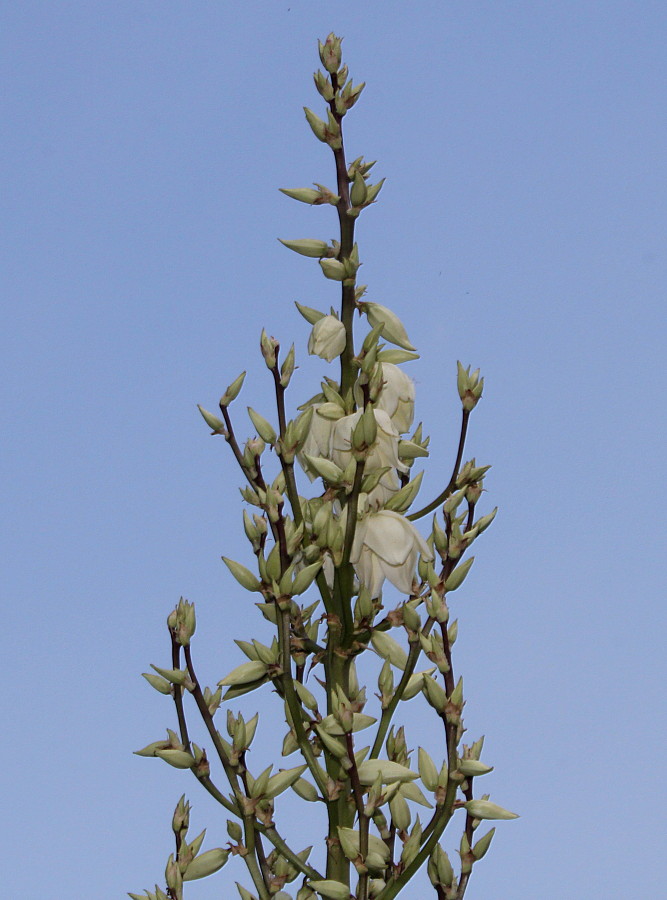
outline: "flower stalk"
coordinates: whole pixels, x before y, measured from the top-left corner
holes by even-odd
[[[209,796],[228,813],[229,846],[201,852],[203,837],[187,839],[190,805],[182,796],[174,815],[175,850],[167,861],[165,890],[145,891],[146,900],[182,900],[188,881],[212,875],[234,855],[244,861],[252,889],[237,884],[243,900],[330,898],[337,900],[392,900],[410,884],[422,895],[429,882],[438,900],[462,900],[476,863],[487,854],[494,830],[476,840],[475,831],[483,819],[511,819],[516,815],[474,792],[479,779],[493,770],[480,756],[484,739],[463,745],[463,680],[455,675],[454,645],[459,623],[449,618],[476,558],[467,551],[494,520],[496,509],[479,517],[477,511],[489,467],[463,458],[470,417],[483,395],[484,378],[458,362],[456,384],[462,415],[452,475],[439,495],[412,513],[431,448],[420,423],[413,432],[416,386],[403,366],[418,356],[398,315],[384,303],[364,299],[366,288],[356,283],[361,260],[355,232],[358,219],[376,202],[384,181],[369,182],[373,163],[346,160],[344,118],[357,102],[364,84],[354,85],[342,60],[342,40],[332,33],[318,46],[323,70],[315,74],[315,86],[325,103],[324,116],[306,108],[309,129],[333,153],[336,187],[282,189],[288,199],[337,210],[338,236],[331,243],[316,237],[281,240],[285,246],[322,271],[324,292],[339,285],[338,306],[328,314],[303,303],[296,306],[311,328],[306,350],[329,366],[318,392],[289,412],[298,352],[293,344],[282,358],[280,341],[262,330],[258,345],[273,383],[274,414],[247,407],[252,432],[243,444],[230,409],[242,390],[245,372],[232,381],[219,400],[221,418],[199,407],[212,434],[223,436],[242,475],[243,523],[253,565],[222,557],[233,579],[231,603],[244,604],[249,593],[265,620],[271,636],[235,641],[246,658],[218,681],[216,691],[202,685],[196,673],[191,646],[196,628],[194,605],[183,599],[169,616],[170,668],[155,665],[145,679],[158,693],[173,697],[177,730],[136,752],[190,771]],[[233,710],[231,703],[254,690],[271,690],[278,699],[284,727],[281,755],[295,759],[254,770],[251,745],[264,724]],[[290,791],[322,817],[322,835],[313,861],[275,821],[284,812],[283,795]],[[402,703],[415,703],[439,722],[432,749],[418,748],[416,771],[403,727],[395,724]],[[366,652],[379,667],[377,705],[359,681],[356,659]],[[447,827],[461,822],[458,876],[440,842]],[[434,512],[430,534],[422,534],[415,523]],[[191,738],[197,728],[212,751],[211,756]],[[433,810],[425,826],[416,813],[419,805]],[[425,864],[428,880],[414,887]],[[187,722],[191,708],[198,714],[197,725]],[[381,617],[397,592],[401,600]],[[355,336],[355,312],[364,334]],[[226,738],[219,724],[226,714]]]

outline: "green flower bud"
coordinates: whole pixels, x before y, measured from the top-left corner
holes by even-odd
[[[134,751],[134,755],[138,755],[144,757],[155,757],[157,750],[167,749],[171,744],[167,741],[161,741],[153,742],[138,751]]]
[[[411,813],[408,805],[404,797],[397,792],[389,801],[389,807],[393,824],[400,831],[405,831],[409,828],[411,820]]]
[[[478,534],[480,534],[487,529],[494,519],[498,511],[498,507],[495,507],[492,512],[482,517],[474,524]]]
[[[438,772],[432,759],[425,749],[420,747],[418,753],[418,767],[420,777],[425,787],[430,791],[435,791],[438,783]]]
[[[198,403],[198,408],[207,425],[211,428],[213,434],[220,434],[226,437],[227,433],[224,423],[218,418],[206,410],[200,405]]]
[[[162,750],[156,750],[155,755],[163,760],[173,767],[181,769],[190,769],[195,763],[195,759],[191,754],[184,750],[172,749],[166,749]]]
[[[295,577],[291,589],[292,595],[299,595],[305,592],[311,585],[319,573],[322,567],[322,560],[318,561],[300,570]]]
[[[457,768],[461,773],[468,777],[480,776],[489,773],[493,771],[493,767],[488,766],[478,760],[472,759],[463,759],[459,761]]]
[[[308,766],[304,764],[291,769],[283,770],[269,778],[267,786],[263,793],[264,797],[268,799],[272,799],[282,793],[294,784],[301,776]]]
[[[342,39],[338,37],[332,32],[328,35],[324,44],[318,40],[318,45],[319,53],[322,64],[328,73],[332,74],[337,73],[341,65],[341,59],[342,55],[341,44]]]
[[[277,437],[276,431],[268,421],[250,407],[248,407],[248,413],[250,418],[260,437],[269,444],[275,444]]]
[[[394,638],[385,632],[375,630],[371,637],[371,642],[374,650],[380,657],[387,660],[393,665],[400,669],[405,669],[407,662],[407,654]]]
[[[321,96],[328,102],[334,99],[334,91],[331,83],[319,69],[313,76],[316,87]]]
[[[360,172],[356,172],[350,194],[350,199],[352,206],[359,207],[366,203],[368,193],[365,181]]]
[[[308,802],[316,802],[319,798],[317,790],[312,784],[303,778],[298,778],[291,786],[295,793],[304,800]]]
[[[489,848],[495,832],[495,827],[476,842],[472,848],[472,853],[476,860],[480,860],[485,855]]]
[[[371,759],[363,762],[358,768],[358,773],[361,784],[371,786],[379,776],[382,783],[389,785],[398,782],[410,781],[416,779],[419,775],[408,768],[390,760],[376,759]]]
[[[165,871],[165,878],[167,886],[173,897],[182,898],[182,886],[183,880],[179,865],[174,858],[173,854],[170,854]]]
[[[245,567],[241,564],[223,556],[221,558],[233,576],[242,587],[251,592],[261,592],[261,582]]]
[[[230,685],[237,686],[235,685],[249,684],[267,675],[267,665],[259,660],[243,663],[238,666],[224,678],[218,682],[219,686],[224,687]]]
[[[323,273],[329,280],[342,281],[349,277],[347,270],[343,262],[332,258],[321,258],[320,263]]]
[[[227,407],[239,394],[243,384],[246,374],[245,370],[228,386],[225,392],[222,396],[219,403],[220,407]]]
[[[420,472],[417,476],[394,494],[384,503],[384,508],[400,512],[405,512],[413,502],[419,491],[424,473]],[[399,456],[400,454],[400,442],[399,444]]]
[[[440,714],[444,711],[447,701],[447,697],[444,688],[430,676],[424,675],[423,681],[424,681],[423,691],[429,704]]]
[[[487,800],[470,800],[462,805],[472,817],[479,819],[500,819],[507,820],[519,817],[518,815],[503,808]]]
[[[171,695],[171,686],[170,682],[160,676],[149,673],[142,673],[142,675],[151,686],[159,692],[166,695]]]
[[[243,831],[240,823],[234,820],[227,820],[227,832],[231,840],[236,844],[240,844],[243,837]]]
[[[292,344],[281,367],[280,374],[280,383],[283,388],[286,388],[289,384],[295,368],[295,351],[294,344]]]
[[[304,457],[309,467],[327,482],[334,485],[343,481],[343,471],[333,462],[323,457],[316,457],[304,453]]]
[[[470,557],[470,558],[456,567],[446,580],[445,585],[445,591],[450,592],[456,590],[463,582],[469,571],[474,561],[475,557]]]
[[[262,329],[260,339],[260,347],[262,355],[268,368],[271,370],[276,367],[276,354],[279,347],[278,341],[274,338],[267,335],[265,329]]]
[[[409,341],[405,328],[399,318],[390,310],[386,307],[376,303],[368,302],[360,304],[362,310],[366,313],[368,320],[372,327],[382,324],[381,335],[387,340],[408,351],[415,351],[415,348]]]
[[[227,860],[229,855],[229,851],[222,848],[217,848],[208,851],[195,858],[187,867],[183,877],[184,882],[191,881],[206,877],[218,871],[223,867]]]
[[[295,305],[300,313],[306,320],[309,324],[313,325],[326,315],[326,314],[315,309],[301,304],[295,301]]]
[[[314,727],[320,741],[323,746],[331,755],[340,760],[347,756],[347,748],[336,738],[330,736],[324,728],[320,725]]]
[[[282,244],[288,248],[301,255],[312,258],[319,258],[327,256],[330,250],[329,246],[326,242],[315,239],[307,239],[289,240],[279,239]]]
[[[185,834],[189,826],[189,817],[191,808],[190,803],[186,800],[185,795],[182,795],[178,802],[173,815],[172,822],[172,829],[175,834],[181,833]]]
[[[320,191],[310,188],[301,188],[297,189],[278,189],[287,196],[296,200],[309,204],[314,204],[321,199],[321,195]]]
[[[340,882],[329,879],[324,880],[315,880],[309,882],[309,886],[312,888],[324,898],[328,898],[328,900],[350,900],[350,889]]]
[[[327,142],[327,124],[308,108],[304,106],[304,112],[309,125],[317,139],[323,142]]]
[[[399,458],[403,460],[411,460],[417,458],[424,458],[429,456],[428,451],[422,446],[408,440],[399,440],[398,449]]]

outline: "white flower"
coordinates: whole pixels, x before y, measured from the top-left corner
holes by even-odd
[[[314,324],[308,342],[308,352],[312,355],[316,355],[330,362],[342,353],[346,344],[346,337],[345,326],[332,314],[321,318]]]
[[[410,594],[418,557],[420,553],[427,560],[433,560],[433,555],[428,546],[413,524],[405,517],[391,510],[380,510],[366,516],[357,522],[354,541],[350,558],[360,582],[366,586],[373,598],[380,596],[385,577],[403,593]]]
[[[377,425],[377,437],[366,460],[364,471],[367,474],[376,469],[389,466],[390,470],[382,476],[377,486],[369,494],[369,501],[384,502],[401,487],[397,472],[408,473],[408,468],[400,460],[398,454],[399,434],[386,411],[375,409],[374,413]],[[352,458],[351,444],[353,431],[362,414],[361,409],[354,414],[342,417],[336,422],[332,431],[329,458],[344,470]]]
[[[415,385],[411,378],[399,366],[389,363],[382,363],[383,386],[376,404],[376,408],[387,412],[398,432],[402,434],[407,432],[413,423],[414,415]]]
[[[305,461],[305,455],[329,458],[332,431],[336,423],[332,408],[335,404],[315,404],[311,424],[304,443],[298,455],[299,461],[310,480],[314,481],[317,475],[310,470]],[[325,406],[330,414],[325,416],[319,414],[319,410]]]

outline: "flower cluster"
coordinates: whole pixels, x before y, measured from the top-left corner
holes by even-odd
[[[231,846],[200,853],[203,834],[190,843],[186,838],[190,805],[182,798],[173,817],[176,846],[165,871],[168,893],[146,891],[146,900],[182,900],[183,883],[217,872],[232,854],[244,859],[258,897],[238,884],[242,900],[292,900],[284,886],[300,879],[296,900],[392,900],[424,863],[437,897],[462,900],[473,865],[487,853],[494,831],[474,841],[474,832],[483,820],[515,818],[515,814],[473,793],[473,780],[493,771],[480,757],[484,739],[463,746],[463,681],[454,677],[452,656],[458,625],[449,621],[448,596],[462,585],[475,558],[464,555],[496,514],[474,517],[488,467],[462,458],[469,417],[482,396],[484,378],[458,363],[457,383],[462,419],[453,474],[436,498],[417,511],[410,511],[420,489],[423,473],[413,474],[414,462],[430,455],[421,424],[415,428],[415,383],[402,366],[418,357],[399,316],[385,305],[364,299],[366,288],[355,281],[361,263],[354,229],[359,216],[376,201],[384,180],[370,184],[371,164],[360,157],[348,164],[343,149],[342,122],[364,88],[351,82],[341,59],[341,40],[332,34],[319,47],[324,72],[315,73],[315,86],[327,105],[325,120],[306,108],[306,119],[315,136],[330,147],[336,162],[337,187],[283,189],[286,195],[300,202],[336,208],[341,239],[328,242],[313,238],[281,240],[288,249],[317,262],[325,279],[340,286],[340,307],[328,313],[296,303],[310,327],[307,352],[332,365],[316,393],[289,420],[285,396],[297,366],[294,344],[281,360],[280,342],[262,330],[259,347],[275,388],[275,419],[247,407],[254,434],[239,444],[230,409],[243,387],[245,372],[232,382],[219,400],[220,416],[199,408],[212,433],[225,438],[245,479],[243,527],[255,558],[255,570],[223,556],[231,575],[253,598],[274,632],[269,644],[256,639],[235,641],[247,659],[218,681],[217,690],[202,688],[193,667],[191,645],[196,629],[194,606],[182,599],[169,618],[171,664],[144,675],[149,685],[175,702],[179,730],[137,752],[191,772],[235,819],[227,821]],[[227,710],[227,741],[213,720],[220,705],[268,684],[284,705],[283,757],[300,752],[300,765],[250,774],[248,756],[259,721]],[[276,799],[291,788],[304,802],[324,804],[328,817],[326,876],[309,861],[310,848],[295,853],[278,832],[274,820]],[[404,729],[391,723],[399,702],[419,696],[436,713],[439,724],[441,763],[419,747],[417,772],[412,770]],[[206,751],[191,740],[185,717],[186,696],[193,698],[232,793],[226,795],[215,785]],[[357,679],[356,658],[367,649],[380,657],[378,718],[365,712],[367,692]],[[438,840],[457,809],[465,811],[458,877]],[[399,606],[382,615],[386,581],[403,595]],[[373,727],[376,735],[362,751],[355,744],[355,733]],[[424,830],[410,803],[435,810]],[[413,523],[435,512],[427,539]],[[311,496],[304,496],[300,467],[310,481]],[[407,640],[408,650],[391,634],[392,628]],[[308,673],[318,665],[322,676],[307,680]],[[422,653],[429,668],[416,670]],[[355,316],[364,335],[355,334]],[[351,887],[352,866],[359,878]]]

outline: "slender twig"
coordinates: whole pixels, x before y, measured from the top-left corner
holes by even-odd
[[[421,643],[413,642],[410,647],[407,662],[400,681],[388,705],[382,712],[375,739],[369,758],[378,758],[380,753],[395,710],[398,705],[409,680],[413,673],[421,652]],[[425,623],[421,633],[426,637],[430,632],[435,619],[429,618]]]
[[[448,498],[455,488],[464,449],[470,412],[464,409],[462,412],[462,418],[459,442],[456,459],[450,479],[446,487],[436,499],[420,510],[410,514],[406,517],[411,521],[415,521],[433,511]]]

